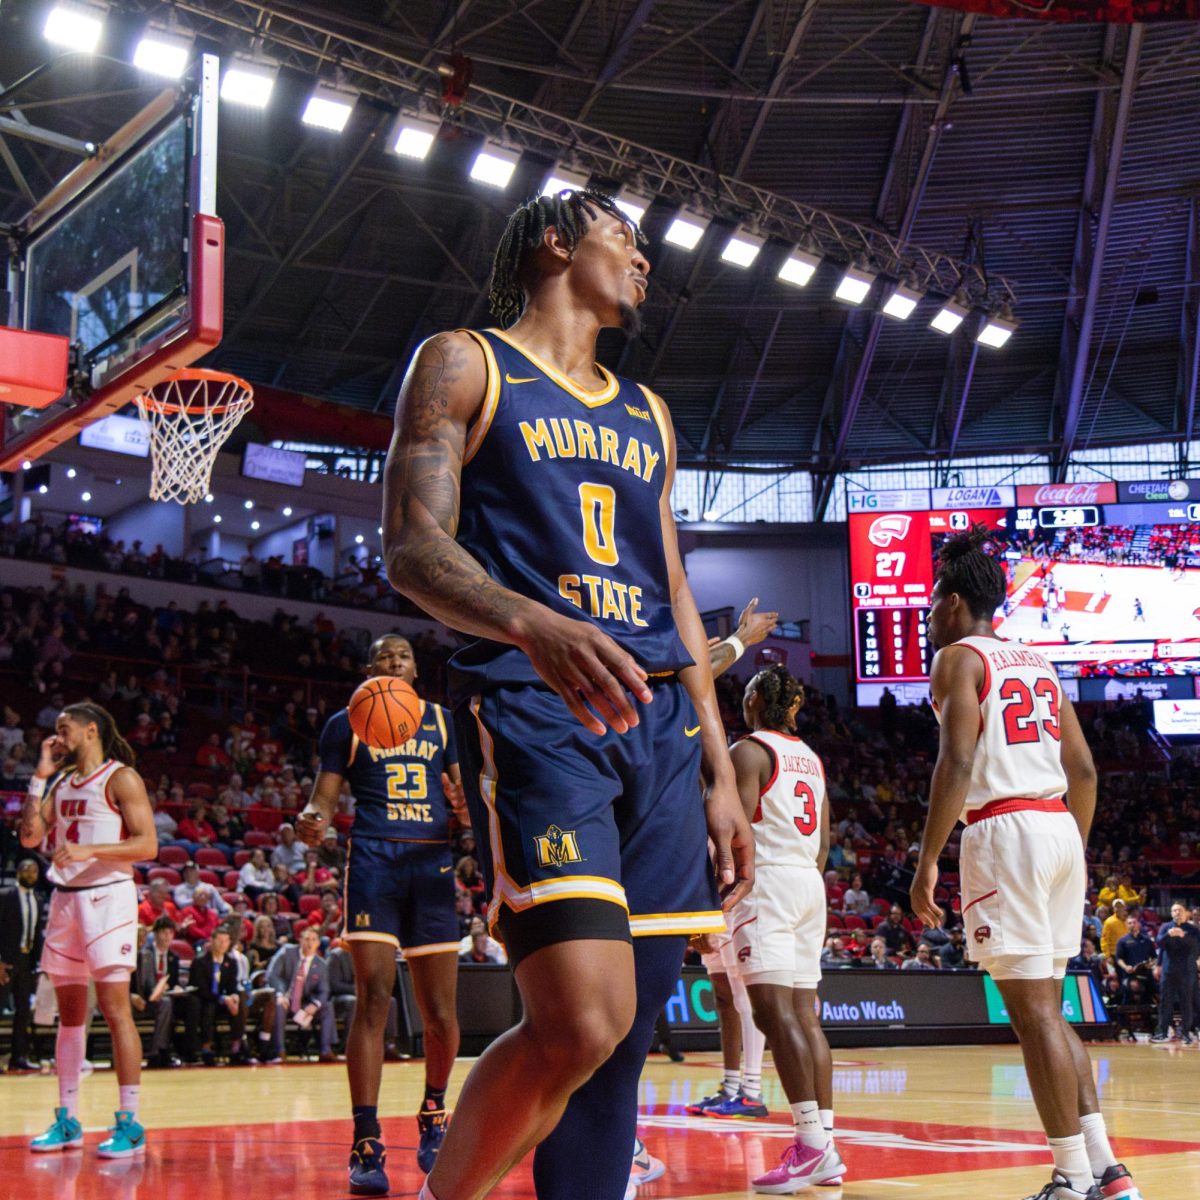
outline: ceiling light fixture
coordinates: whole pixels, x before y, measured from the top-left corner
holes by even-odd
[[[76,0],[59,0],[48,13],[43,28],[43,35],[51,43],[71,50],[90,53],[95,51],[101,39],[106,11],[105,7]]]
[[[235,58],[226,71],[221,85],[221,98],[232,103],[261,109],[268,105],[278,74],[278,67],[270,64]]]
[[[302,122],[308,126],[337,133],[342,133],[352,113],[357,100],[356,94],[321,85],[318,85],[310,96],[302,116]]]
[[[185,35],[151,28],[146,29],[136,47],[133,58],[134,66],[149,74],[169,79],[178,79],[183,76],[192,52],[193,40]]]
[[[859,305],[865,300],[877,278],[876,274],[857,264],[853,264],[846,269],[835,291],[835,298],[853,305]]]
[[[695,250],[710,223],[710,218],[694,211],[684,209],[680,211],[673,219],[664,236],[664,241],[688,251]]]
[[[720,259],[742,268],[747,268],[753,264],[765,243],[765,238],[747,231],[740,227],[729,238],[721,252]]]
[[[520,158],[520,154],[492,142],[486,142],[478,152],[470,170],[471,178],[486,185],[503,190],[510,182]]]
[[[965,302],[965,298],[960,293],[946,301],[933,318],[930,323],[933,329],[946,335],[952,334],[956,331],[970,311],[969,305]]]
[[[898,283],[892,291],[882,308],[883,314],[897,320],[905,320],[912,315],[924,294],[905,283]]]

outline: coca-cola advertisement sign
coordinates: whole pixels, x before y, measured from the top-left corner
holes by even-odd
[[[1035,485],[1018,485],[1017,490],[1017,505],[1023,507],[1027,506],[1036,507],[1091,504],[1112,504],[1117,502],[1117,491],[1114,482],[1099,482],[1051,483]]]

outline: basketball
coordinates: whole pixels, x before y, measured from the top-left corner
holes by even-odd
[[[420,723],[422,702],[411,685],[398,678],[376,677],[366,681],[355,690],[348,704],[348,716],[353,733],[366,746],[377,749],[391,749],[402,744],[412,737]]]

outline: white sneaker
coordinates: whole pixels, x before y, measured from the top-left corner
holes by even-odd
[[[631,1177],[627,1185],[626,1191],[624,1195],[624,1200],[636,1200],[637,1192],[637,1186],[632,1177]]]
[[[1028,1200],[1102,1200],[1102,1194],[1099,1188],[1093,1185],[1086,1191],[1080,1191],[1071,1186],[1066,1176],[1056,1168],[1052,1173],[1051,1181],[1036,1194],[1025,1199]]]
[[[636,1186],[654,1181],[662,1177],[666,1170],[664,1162],[648,1152],[643,1141],[638,1137],[635,1142],[630,1178]]]

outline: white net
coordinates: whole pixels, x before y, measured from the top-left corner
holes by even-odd
[[[149,426],[152,473],[149,498],[186,504],[199,502],[209,492],[212,468],[219,449],[253,403],[253,390],[248,383],[232,375],[190,368],[174,374],[135,401],[142,419]]]

